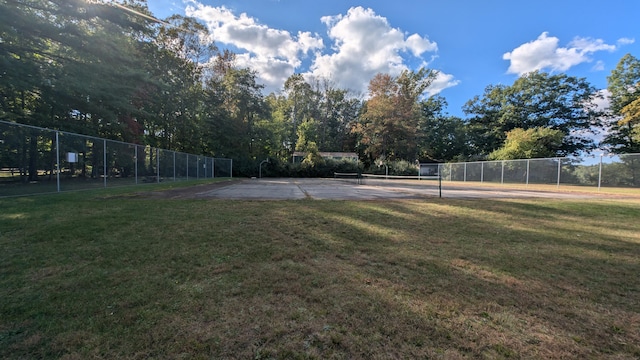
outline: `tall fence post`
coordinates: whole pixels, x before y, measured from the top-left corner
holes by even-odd
[[[57,192],[61,192],[60,179],[60,174],[61,170],[60,163],[60,158],[59,137],[59,132],[57,131],[55,132],[56,150],[56,168],[57,172],[56,176],[57,186]]]
[[[598,191],[600,191],[601,186],[602,172],[603,158],[603,154],[600,154],[599,168],[598,183]]]
[[[138,145],[135,145],[134,148],[134,163],[135,181],[136,186],[138,183]]]
[[[561,169],[561,158],[557,158],[558,163],[557,178],[557,187],[561,186],[560,185]]]
[[[483,183],[484,177],[484,162],[481,162],[481,181],[479,182]]]
[[[465,162],[464,165],[464,173],[463,178],[464,176],[464,182],[466,182],[467,178],[467,162]]]
[[[501,184],[505,183],[504,182],[504,172],[505,162],[504,159],[501,163]]]
[[[530,159],[527,159],[527,163],[526,178],[526,184],[527,186],[529,185],[529,181],[530,165]]]
[[[159,148],[156,148],[156,182],[159,183],[160,181],[160,165],[159,152]]]
[[[104,186],[106,189],[107,185],[107,149],[106,140],[103,140],[103,170]]]
[[[207,157],[205,156],[203,160],[203,171],[204,169],[203,179],[206,179],[207,177]]]

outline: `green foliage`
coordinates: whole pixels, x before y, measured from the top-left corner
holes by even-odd
[[[404,160],[394,160],[388,161],[384,159],[378,159],[371,164],[366,170],[367,174],[368,173],[379,175],[407,176],[418,176],[418,165],[416,162],[412,162]]]
[[[296,151],[307,153],[301,163],[305,166],[312,167],[316,165],[321,165],[324,161],[320,153],[316,140],[317,134],[317,122],[312,118],[311,118],[301,123],[297,130],[298,138],[296,145]]]
[[[303,161],[299,163],[293,163],[286,161],[273,161],[265,166],[263,172],[263,176],[270,177],[319,177],[330,178],[334,176],[334,173],[361,173],[363,170],[362,165],[358,162],[346,160],[323,159],[319,160],[315,159],[314,161]]]
[[[0,24],[3,40],[0,62],[17,71],[11,72],[3,81],[0,88],[7,97],[2,109],[3,118],[56,129],[63,124],[66,130],[82,129],[84,133],[103,136],[121,136],[129,130],[123,118],[136,112],[137,108],[134,104],[139,98],[139,89],[152,82],[145,70],[137,65],[141,52],[142,43],[133,39],[144,37],[148,32],[143,21],[105,4],[80,1],[36,1],[20,0],[0,3],[3,18]],[[30,75],[20,79],[12,75],[21,76],[22,70],[28,70]]]
[[[621,59],[616,67],[608,78],[608,90],[610,93],[611,111],[609,123],[610,129],[603,142],[610,147],[613,152],[620,153],[635,153],[640,152],[640,60],[628,53]]]
[[[347,90],[334,88],[328,80],[318,80],[313,83],[307,82],[301,74],[293,74],[284,84],[284,98],[285,113],[291,125],[291,133],[287,143],[297,144],[299,140],[299,128],[309,121],[313,119],[313,134],[305,130],[306,138],[312,138],[320,151],[353,151],[354,145],[354,137],[350,132],[352,124],[356,122],[360,111],[361,103],[356,97],[350,96]]]
[[[193,18],[174,15],[158,23],[124,10],[112,3],[80,0],[7,0],[0,3],[0,69],[11,69],[0,74],[0,119],[174,150],[235,159],[236,173],[250,175],[260,161],[268,157],[283,162],[289,160],[296,148],[310,155],[305,161],[308,173],[321,164],[320,151],[356,151],[366,167],[382,156],[388,160],[446,160],[483,158],[495,151],[507,147],[507,133],[515,129],[549,128],[562,133],[562,141],[551,155],[562,156],[590,150],[594,145],[588,131],[600,126],[597,112],[592,105],[596,90],[584,80],[562,74],[531,73],[521,77],[510,86],[489,85],[482,96],[477,96],[465,105],[464,110],[471,118],[463,119],[446,115],[446,100],[438,96],[424,98],[438,72],[425,68],[403,71],[399,75],[379,74],[370,80],[368,101],[364,101],[347,90],[336,88],[329,79],[307,80],[300,74],[293,74],[285,83],[282,91],[265,96],[254,69],[238,67],[233,53],[228,50],[220,52],[214,43],[203,43],[200,39],[209,38],[207,27]],[[640,152],[639,96],[640,66],[636,58],[626,54],[608,79],[612,100],[612,116],[609,120],[610,131],[604,142],[617,152]],[[37,153],[37,145],[31,145],[21,160],[30,173],[38,167],[29,154]],[[144,0],[121,2],[143,14],[151,15]],[[541,154],[541,150],[528,149],[525,154]]]
[[[489,160],[503,160],[524,159],[552,157],[556,154],[558,149],[562,145],[563,133],[559,130],[536,127],[525,130],[517,128],[510,131],[506,134],[506,140],[503,147],[492,152],[488,157]]]
[[[600,114],[596,109],[593,99],[596,90],[585,79],[568,76],[564,74],[553,75],[539,72],[532,72],[517,79],[512,86],[488,86],[482,98],[477,96],[465,105],[464,110],[466,114],[473,115],[469,120],[472,139],[476,153],[487,154],[503,146],[508,132],[515,129],[550,128],[562,132],[563,137],[562,143],[555,155],[562,156],[591,150],[596,146],[588,134],[594,126],[598,128]]]
[[[624,107],[635,100],[640,96],[640,88],[637,86],[640,81],[640,60],[629,53],[621,58],[616,67],[607,78],[608,84],[607,88],[611,94],[610,100],[611,102],[611,109],[614,114],[619,114]]]
[[[439,96],[434,96],[420,103],[421,111],[418,126],[418,158],[421,160],[430,160],[447,161],[463,157],[470,152],[468,141],[467,127],[464,121],[457,117],[448,116],[443,113],[446,106],[446,100]]]

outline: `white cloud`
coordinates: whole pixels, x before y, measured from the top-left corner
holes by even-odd
[[[607,111],[610,109],[611,99],[611,94],[609,90],[607,89],[603,89],[598,91],[592,100],[592,104],[595,105],[595,110],[600,111]]]
[[[437,76],[432,83],[427,89],[427,95],[430,96],[436,95],[446,88],[452,87],[457,85],[461,82],[455,79],[453,75],[447,74],[441,73],[443,72],[438,72]]]
[[[250,67],[258,72],[259,80],[264,83],[269,90],[276,90],[301,64],[303,58],[314,51],[324,47],[322,38],[318,35],[307,32],[299,32],[296,36],[285,30],[273,29],[259,23],[253,18],[244,13],[238,16],[224,6],[216,7],[205,5],[195,2],[185,8],[186,15],[199,19],[206,24],[210,32],[211,40],[219,44],[230,45],[241,50],[237,57],[239,66]]]
[[[321,77],[334,79],[339,87],[351,89],[360,92],[366,91],[369,80],[378,73],[387,73],[391,75],[398,75],[402,70],[407,69],[406,61],[402,54],[409,53],[421,60],[424,53],[437,51],[437,44],[425,37],[413,33],[407,37],[400,29],[393,28],[385,18],[376,14],[372,9],[360,7],[351,7],[345,15],[325,16],[320,19],[328,27],[328,35],[332,43],[333,52],[326,54],[318,54],[312,64],[308,75],[312,77]]]
[[[596,72],[597,71],[604,71],[605,69],[605,63],[602,61],[600,60],[596,62],[596,64],[592,67],[592,71]]]
[[[618,46],[628,45],[631,44],[635,43],[635,39],[629,38],[619,38],[617,42]]]
[[[431,59],[437,50],[437,44],[426,37],[418,34],[406,34],[398,28],[393,28],[385,18],[376,14],[373,10],[360,7],[353,7],[344,14],[323,17],[319,20],[327,26],[327,36],[330,43],[330,48],[325,47],[324,40],[320,35],[307,32],[298,32],[295,36],[288,31],[270,28],[244,13],[237,15],[231,10],[223,6],[215,7],[202,4],[192,0],[185,10],[186,15],[197,18],[206,24],[213,40],[220,45],[231,46],[238,50],[237,61],[239,66],[252,68],[258,72],[258,81],[266,85],[265,91],[276,91],[282,88],[284,81],[295,72],[302,72],[302,62],[305,57],[310,57],[311,65],[304,75],[308,78],[328,78],[338,87],[364,93],[371,78],[378,73],[387,73],[397,76],[402,70],[407,69],[406,59],[412,56],[426,65],[423,55],[431,52]],[[453,76],[441,73],[429,90],[429,94],[436,94],[444,88],[457,85]]]
[[[578,37],[569,43],[567,47],[558,47],[559,39],[556,37],[549,37],[547,32],[543,32],[536,40],[521,45],[512,51],[504,54],[502,59],[511,61],[507,72],[520,75],[525,73],[537,70],[565,71],[574,66],[583,63],[592,61],[590,55],[599,51],[607,51],[611,52],[616,50],[618,46],[606,44],[602,39],[582,38]],[[619,39],[618,44],[630,41],[629,39]]]

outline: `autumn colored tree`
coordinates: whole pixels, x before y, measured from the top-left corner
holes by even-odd
[[[388,74],[378,74],[369,82],[369,99],[365,104],[359,121],[353,130],[359,137],[359,147],[364,156],[370,161],[380,158],[385,158],[391,160],[400,159],[415,161],[418,155],[418,125],[421,114],[421,110],[419,102],[426,89],[433,81],[437,73],[432,70],[422,68],[416,72],[405,70],[397,77],[393,77]]]
[[[618,153],[636,153],[640,152],[640,61],[629,53],[621,59],[616,67],[608,78],[608,90],[610,93],[610,110],[609,131],[604,140],[605,144],[609,145],[612,151]]]

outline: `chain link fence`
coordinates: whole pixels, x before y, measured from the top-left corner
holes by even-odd
[[[223,177],[232,177],[233,160],[224,158],[215,158],[161,149],[148,146],[121,142],[20,124],[0,121],[0,197],[31,194],[57,192],[91,188],[120,186],[169,181],[177,181]]]
[[[512,160],[452,163],[440,164],[440,172],[444,180],[449,181],[498,183],[505,184],[531,184],[566,185],[598,187],[624,187],[629,188],[640,187],[640,154],[604,155],[586,158],[571,158],[573,157]]]

